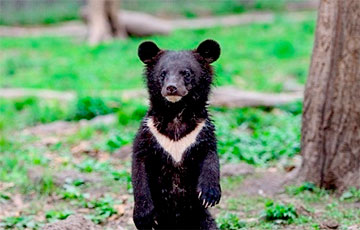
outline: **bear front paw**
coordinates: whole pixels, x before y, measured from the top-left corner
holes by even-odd
[[[220,186],[210,186],[204,187],[200,186],[198,190],[198,197],[201,203],[201,204],[204,208],[211,207],[219,203],[221,196],[221,191]]]
[[[156,220],[155,215],[154,209],[151,209],[147,210],[135,210],[134,212],[133,219],[137,229],[151,229],[158,225]]]

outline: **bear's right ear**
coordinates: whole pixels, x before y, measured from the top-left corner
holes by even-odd
[[[196,52],[200,54],[208,63],[211,63],[215,61],[219,58],[221,50],[220,46],[216,41],[209,39],[199,43],[201,44],[197,47]]]
[[[142,43],[141,43],[138,48],[138,55],[141,61],[146,64],[148,63],[161,51],[155,43],[151,41],[146,41]]]

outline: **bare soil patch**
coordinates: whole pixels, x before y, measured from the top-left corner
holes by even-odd
[[[67,219],[54,223],[48,224],[43,227],[43,230],[98,230],[102,229],[98,226],[97,226],[92,222],[81,215],[72,215],[67,218]]]

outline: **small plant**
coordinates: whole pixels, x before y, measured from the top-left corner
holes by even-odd
[[[355,200],[359,201],[360,199],[360,189],[354,188],[356,187],[351,187],[348,191],[344,192],[340,198],[340,200]]]
[[[314,192],[320,189],[316,187],[316,185],[310,182],[304,182],[302,185],[298,186],[291,186],[287,188],[287,190],[290,194],[297,195],[305,191]]]
[[[126,182],[130,182],[131,180],[131,176],[127,171],[123,170],[124,171],[114,171],[110,174],[112,174],[114,180],[119,181]]]
[[[265,209],[261,215],[261,217],[265,219],[267,221],[274,221],[279,223],[286,222],[291,222],[298,217],[295,207],[291,204],[276,204],[271,200],[267,201],[265,205]]]
[[[76,166],[81,172],[90,173],[96,171],[108,171],[109,166],[108,163],[104,162],[102,163],[98,162],[95,160],[91,158],[85,160],[79,164],[76,165]]]
[[[114,180],[119,181],[126,184],[126,187],[129,192],[133,191],[132,190],[131,178],[131,174],[124,170],[122,171],[115,171],[111,172],[111,174]]]
[[[75,199],[82,200],[86,198],[87,196],[87,194],[83,194],[80,189],[79,186],[80,186],[84,184],[84,181],[82,180],[76,180],[72,181],[67,181],[63,186],[63,190],[60,192],[63,199]]]
[[[70,211],[60,211],[52,210],[47,212],[46,211],[45,217],[48,221],[52,222],[56,220],[63,220],[65,219],[72,214],[74,213]]]
[[[109,151],[112,152],[117,149],[118,149],[123,146],[128,144],[131,143],[131,139],[128,135],[122,136],[124,135],[114,135],[108,140],[106,144]]]
[[[50,172],[46,172],[48,173],[44,173],[37,183],[33,184],[32,190],[33,189],[40,194],[47,195],[48,195],[55,191],[56,187],[56,186],[54,183],[53,178]]]
[[[28,97],[30,98],[19,99],[14,101],[14,106],[17,111],[22,111],[24,108],[36,105],[37,103],[38,105],[38,100],[36,98]]]
[[[99,224],[103,222],[108,218],[117,213],[116,209],[114,207],[114,200],[110,197],[106,197],[102,198],[102,199],[85,202],[84,206],[85,208],[94,209],[95,213],[91,215],[90,216],[91,220],[95,223]]]
[[[278,106],[278,108],[282,110],[290,113],[296,116],[296,115],[300,115],[302,113],[302,109],[303,105],[302,101],[299,101],[295,102],[283,105]]]
[[[240,221],[238,217],[234,214],[230,213],[225,214],[227,215],[222,216],[217,219],[218,226],[220,230],[235,230],[240,229],[245,227],[245,223]]]
[[[125,125],[129,124],[132,121],[138,121],[142,119],[146,113],[147,109],[147,105],[146,107],[144,104],[137,101],[132,101],[131,103],[127,102],[122,104],[119,109],[117,113],[118,115],[118,119],[120,124]]]
[[[272,53],[274,56],[280,59],[284,59],[293,57],[296,53],[296,51],[293,44],[291,42],[282,40],[280,40],[275,42],[274,41],[274,45]]]
[[[75,113],[72,118],[69,118],[72,120],[91,119],[99,115],[103,115],[108,114],[114,112],[114,109],[109,107],[104,101],[104,100],[100,98],[90,97],[79,98],[76,104],[76,108]]]
[[[2,193],[0,193],[0,201],[4,200],[5,201],[10,200],[11,199],[9,195]]]
[[[72,180],[72,184],[75,186],[77,186],[77,187],[82,185],[86,183],[85,182],[83,179],[77,179],[73,181]]]
[[[11,217],[7,217],[3,219],[0,223],[0,229],[20,229],[18,230],[27,229],[35,229],[40,226],[36,223],[34,221],[31,216],[13,216]]]

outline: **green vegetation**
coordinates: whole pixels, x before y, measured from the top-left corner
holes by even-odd
[[[16,217],[9,217],[5,218],[1,223],[0,221],[0,227],[4,228],[5,229],[36,229],[40,226],[34,222],[31,217],[27,216],[18,216]]]
[[[229,160],[238,159],[251,164],[262,165],[266,162],[284,157],[291,157],[298,153],[300,149],[300,124],[301,114],[294,115],[281,109],[251,108],[244,108],[242,109],[214,109],[214,117],[217,128],[218,143],[219,153],[225,158]]]
[[[269,161],[275,160],[281,157],[291,157],[299,152],[300,130],[300,113],[295,115],[280,107],[275,109],[265,108],[226,109],[216,108],[211,109],[217,128],[217,134],[219,142],[219,152],[226,160],[241,160],[251,164],[262,165]],[[99,146],[99,148],[112,152],[121,147],[131,143],[137,128],[138,123],[145,114],[146,110],[146,106],[141,103],[122,103],[118,100],[104,99],[87,97],[85,98],[80,98],[74,103],[69,103],[71,106],[62,105],[51,102],[48,104],[44,101],[39,101],[39,99],[27,99],[11,101],[6,99],[0,105],[7,111],[1,114],[0,118],[3,122],[3,129],[16,127],[20,129],[24,127],[33,125],[37,123],[46,123],[57,120],[69,120],[90,119],[96,116],[116,111],[119,123],[119,129],[113,131],[103,146]],[[89,139],[93,134],[92,129],[81,129],[78,134],[83,139]],[[94,161],[90,165],[78,166],[84,171],[92,172]],[[116,103],[117,107],[109,107]],[[125,130],[127,135],[123,135]]]
[[[14,194],[20,193],[24,196],[32,194],[33,208],[25,210],[22,216],[11,216],[0,219],[1,226],[10,229],[39,229],[43,223],[55,221],[83,209],[87,210],[86,217],[97,223],[106,224],[109,219],[119,216],[117,206],[122,204],[122,193],[130,197],[132,192],[129,161],[117,158],[116,154],[131,143],[146,108],[143,102],[130,103],[119,99],[102,98],[102,103],[91,103],[91,111],[99,111],[105,106],[113,109],[118,118],[113,124],[96,124],[83,127],[70,135],[60,137],[48,144],[42,144],[44,137],[18,132],[24,128],[42,121],[66,120],[80,108],[87,110],[88,106],[76,106],[84,97],[75,101],[63,104],[48,100],[31,99],[1,100],[7,112],[0,115],[5,122],[3,132],[11,135],[4,136],[1,144],[0,179],[2,183],[12,182],[12,186],[0,191],[0,204],[4,207],[11,206]],[[243,161],[264,167],[275,164],[277,159],[288,158],[298,153],[299,149],[300,121],[302,103],[298,102],[274,108],[252,108],[234,109],[210,108],[216,123],[219,149],[222,161]],[[298,186],[289,186],[286,195],[291,201],[284,204],[293,203],[294,199],[303,204],[303,209],[307,210],[308,215],[298,213],[294,206],[282,204],[273,197],[274,202],[270,202],[262,213],[263,219],[259,218],[265,199],[260,197],[249,197],[235,192],[221,202],[225,204],[217,218],[219,229],[275,229],[288,224],[310,229],[318,229],[320,220],[330,216],[344,226],[350,226],[359,221],[360,212],[350,204],[358,199],[357,190],[353,188],[340,199],[317,187],[310,183],[305,183]],[[100,182],[92,183],[81,178],[67,181],[61,185],[56,179],[56,174],[65,170],[73,170],[75,174],[96,175]],[[246,177],[239,176],[221,179],[223,191],[238,191]],[[61,116],[52,118],[53,113],[43,113],[37,121],[26,122],[26,116],[30,118],[38,112],[31,107],[38,108],[40,103],[43,108],[55,105],[55,111],[59,110],[63,111]],[[36,167],[46,169],[36,183],[28,175],[28,170]],[[54,196],[58,198],[49,209],[42,211],[42,205]],[[81,146],[83,142],[88,143],[79,155],[74,148]],[[313,218],[319,208],[323,210],[320,217]],[[93,192],[100,189],[101,196],[94,196]],[[37,221],[39,213],[41,213],[43,221]],[[17,126],[7,126],[8,122]]]
[[[342,194],[341,199],[342,200],[347,200],[358,201],[356,202],[360,201],[360,190],[355,188],[356,187],[353,187],[351,188],[347,191]]]
[[[81,4],[80,1],[55,1],[33,0],[20,1],[6,0],[1,0],[0,17],[0,25],[25,25],[50,24],[77,19],[79,18],[79,12]]]
[[[131,39],[124,41],[116,41],[92,47],[69,38],[36,37],[38,38],[0,38],[0,48],[2,52],[0,59],[0,87],[20,87],[43,88],[62,90],[74,90],[85,96],[98,94],[102,91],[143,88],[142,65],[136,55],[137,46],[142,39]],[[273,91],[278,92],[283,90],[284,84],[288,81],[304,84],[309,63],[314,31],[314,14],[308,14],[302,20],[294,19],[289,16],[278,16],[274,22],[226,28],[216,28],[191,31],[177,31],[166,37],[157,37],[145,38],[155,40],[160,46],[166,49],[194,49],[200,41],[209,38],[217,39],[222,46],[222,56],[215,64],[217,74],[215,85],[234,85],[240,88],[248,90]]]
[[[191,18],[201,16],[232,14],[242,13],[248,11],[258,11],[262,10],[283,11],[287,3],[300,2],[305,0],[279,0],[275,1],[263,0],[242,1],[236,0],[208,1],[176,0],[171,1],[163,0],[144,1],[140,0],[123,0],[121,5],[124,9],[137,11],[141,11],[166,17],[186,17]],[[23,1],[1,0],[0,17],[0,25],[27,25],[52,24],[76,19],[80,19],[80,12],[84,2],[80,0],[66,1],[29,0]]]
[[[263,211],[262,216],[265,220],[270,221],[278,221],[276,222],[280,223],[283,221],[289,222],[294,221],[294,220],[298,215],[296,211],[294,206],[290,204],[279,204],[273,203],[275,202],[271,200],[267,202],[266,201],[264,213]]]
[[[67,114],[67,107],[68,106],[57,100],[52,100],[44,101],[40,99],[36,98],[26,98],[22,99],[18,99],[12,100],[0,99],[0,131],[9,128],[13,129],[22,128],[40,123],[47,123],[52,122],[58,120],[66,119],[68,115]]]
[[[74,113],[74,117],[71,120],[91,119],[97,116],[102,115],[108,114],[114,112],[114,109],[105,104],[105,103],[102,98],[85,97],[78,99],[78,100],[76,104],[76,109]]]
[[[319,187],[318,189],[313,183],[308,182],[304,182],[302,185],[298,186],[292,186],[287,188],[287,190],[290,194],[297,195],[301,193],[306,191],[313,192],[319,191]]]
[[[14,183],[13,187],[1,191],[1,202],[6,205],[12,202],[11,195],[20,190],[23,195],[34,193],[33,202],[37,203],[35,210],[42,210],[41,204],[54,195],[59,199],[50,210],[45,210],[45,222],[51,222],[63,218],[79,209],[85,209],[89,210],[86,216],[97,223],[104,223],[114,215],[118,215],[114,206],[119,199],[116,195],[132,193],[131,180],[129,170],[130,162],[120,160],[113,156],[121,149],[131,144],[141,119],[144,115],[147,107],[143,102],[139,101],[132,103],[120,99],[92,97],[80,97],[70,102],[56,102],[52,100],[42,100],[34,98],[10,100],[2,100],[0,104],[5,112],[0,114],[2,122],[2,132],[10,135],[4,135],[1,143],[0,181]],[[219,141],[219,152],[223,161],[238,161],[243,160],[253,164],[264,166],[271,162],[282,157],[290,157],[298,152],[298,148],[283,151],[290,143],[295,146],[299,146],[299,113],[294,111],[301,110],[301,103],[295,103],[290,105],[274,108],[254,108],[232,109],[210,108],[216,124]],[[92,114],[81,118],[88,118],[111,111],[118,117],[114,124],[99,125],[95,124],[79,128],[76,132],[64,137],[60,136],[48,144],[44,144],[43,139],[48,137],[18,132],[24,128],[40,123],[46,123],[58,120],[77,122],[74,114]],[[4,226],[17,226],[17,229],[24,229],[31,224],[36,224],[30,229],[36,229],[44,223],[40,221],[26,222],[24,226],[23,218],[34,220],[36,211],[27,210],[22,218],[15,216],[13,218],[0,220]],[[80,173],[97,176],[101,182],[96,184],[81,179],[69,180],[62,184],[57,183],[57,173],[64,170],[73,170],[75,174]],[[219,226],[223,229],[231,228],[236,229],[245,225],[242,220],[233,215],[224,215],[219,219]],[[233,190],[243,181],[243,177],[231,177],[223,179],[223,188]],[[44,173],[37,177],[35,185],[28,173],[34,167],[44,168]],[[92,197],[92,191],[103,187],[107,188],[102,197]],[[261,126],[265,130],[273,130],[274,135],[279,137],[279,141],[270,142],[272,135],[266,134],[271,131],[262,132]],[[237,200],[235,200],[231,210],[238,210]],[[61,113],[43,112],[49,107],[48,111],[61,111]],[[81,155],[75,149],[79,147],[83,148]],[[258,151],[252,150],[256,142]],[[250,159],[244,156],[250,156],[247,151],[252,151]],[[86,147],[81,147],[83,142],[88,143]],[[251,141],[242,143],[243,139]]]
[[[96,223],[101,223],[112,215],[117,214],[117,212],[114,207],[114,200],[110,197],[105,197],[103,198],[98,200],[94,200],[85,203],[84,207],[89,208],[94,210],[94,214],[93,214],[90,216],[92,221]]]
[[[72,214],[74,213],[71,211],[60,211],[52,210],[47,212],[46,212],[45,216],[48,221],[53,222],[57,220],[61,220],[65,219]]]
[[[218,226],[220,230],[235,230],[240,229],[246,226],[246,224],[240,221],[238,217],[234,214],[230,213],[228,213],[223,216],[220,216],[217,220]]]
[[[186,0],[176,0],[172,1],[156,0],[150,2],[146,2],[139,0],[133,0],[131,1],[124,1],[123,7],[126,9],[149,12],[149,13],[166,16],[185,17],[191,18],[196,17],[202,16],[217,15],[222,15],[231,13],[233,14],[242,13],[248,11],[270,10],[275,11],[280,11],[284,10],[286,3],[294,1],[288,0],[269,1],[267,0],[243,1],[234,0],[212,1],[206,1],[202,0],[198,1]],[[300,2],[303,0],[298,0],[296,1]]]

